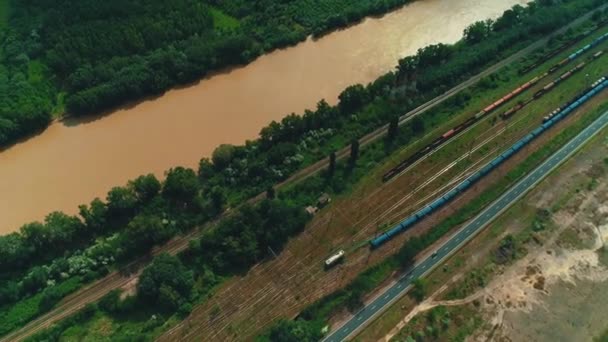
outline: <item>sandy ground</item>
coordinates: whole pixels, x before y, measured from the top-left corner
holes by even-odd
[[[459,273],[411,311],[381,340],[399,339],[398,333],[417,315],[439,305],[448,306],[463,305],[476,301],[486,324],[467,339],[476,341],[590,341],[607,327],[605,318],[608,314],[608,259],[604,244],[608,239],[608,175],[602,166],[608,140],[605,135],[594,143],[593,149],[579,155],[566,165],[567,170],[546,181],[537,190],[526,197],[525,201],[538,208],[552,208],[566,193],[566,199],[550,219],[554,228],[541,237],[526,244],[527,254],[509,266],[499,267],[489,284],[466,298],[454,300],[440,300],[441,296],[461,279],[466,269]],[[577,175],[586,179],[587,184],[594,178],[596,186],[583,188],[571,180]],[[507,221],[505,228],[515,223]]]

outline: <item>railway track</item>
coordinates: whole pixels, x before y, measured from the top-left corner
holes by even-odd
[[[217,219],[193,230],[188,234],[176,237],[164,245],[156,248],[148,255],[141,257],[126,265],[123,269],[135,269],[134,273],[126,274],[116,271],[76,292],[62,300],[57,307],[45,314],[33,320],[20,329],[12,332],[0,338],[0,342],[19,341],[24,339],[83,308],[86,304],[96,301],[112,290],[124,286],[137,279],[142,265],[151,260],[153,256],[163,253],[176,254],[188,248],[190,240],[198,238],[221,219],[230,213],[225,212]],[[415,117],[437,106],[463,90],[478,82],[482,78],[491,74],[538,49],[548,42],[550,38],[563,33],[570,28],[576,26],[589,19],[596,10],[608,8],[608,5],[604,5],[582,16],[563,27],[466,80],[441,95],[402,115],[399,120],[399,126],[403,125]],[[301,170],[284,181],[277,184],[276,189],[295,184],[315,175],[328,166],[329,159],[325,158]],[[385,125],[359,139],[360,147],[362,148],[384,137],[387,133],[388,125]],[[336,152],[337,161],[348,157],[351,148],[347,147]],[[265,193],[261,193],[247,201],[247,203],[255,203],[265,198]]]

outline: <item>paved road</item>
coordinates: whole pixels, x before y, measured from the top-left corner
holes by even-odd
[[[20,329],[1,337],[0,342],[21,340],[72,314],[89,303],[93,302],[112,290],[123,286],[132,281],[138,276],[137,272],[130,275],[124,275],[117,272],[113,272],[107,276],[84,288],[62,300],[56,308],[32,321]],[[538,48],[544,46],[550,38],[565,31],[569,28],[576,26],[589,19],[595,10],[583,15],[566,26],[541,39],[456,86],[445,93],[401,116],[399,124],[403,124],[415,117],[438,105],[464,89],[478,82],[481,78],[489,75],[509,64],[529,54]],[[200,237],[209,227],[213,227],[217,220],[190,232],[186,235],[177,237],[165,245],[154,250],[153,256],[164,252],[176,254],[186,249],[189,245],[189,241]],[[317,174],[328,166],[328,159],[326,158],[296,173],[286,180],[276,185],[277,189],[287,185],[297,183]],[[387,124],[360,139],[360,146],[363,147],[383,137],[387,132]],[[151,259],[150,255],[138,259],[125,268],[140,270],[140,265],[144,265]],[[348,156],[350,152],[350,146],[336,152],[338,160]],[[265,197],[265,191],[250,199],[247,203],[255,203]],[[608,5],[602,5],[599,9],[607,9]]]
[[[372,321],[378,315],[394,302],[406,293],[414,280],[424,275],[443,262],[442,261],[461,247],[470,239],[496,218],[539,182],[560,164],[565,161],[597,133],[608,125],[608,110],[595,121],[576,136],[539,166],[517,183],[457,232],[436,251],[437,255],[428,257],[419,263],[392,286],[382,293],[338,329],[325,338],[323,342],[334,342],[346,340]]]

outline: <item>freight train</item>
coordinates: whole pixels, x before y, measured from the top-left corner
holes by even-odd
[[[502,119],[507,119],[527,105],[533,101],[541,97],[554,87],[554,86],[563,81],[584,68],[587,64],[587,62],[583,61],[570,70],[563,74],[559,77],[550,83],[534,94],[533,98],[523,102],[518,103],[517,105],[504,112],[499,115]],[[597,59],[604,53],[603,49],[593,54],[589,59],[591,61]],[[580,53],[577,55],[580,56]]]
[[[575,37],[554,50],[549,52],[541,57],[541,58],[531,65],[521,70],[518,74],[523,75],[529,72],[545,62],[556,55],[590,35],[598,30],[602,27],[608,24],[608,19],[597,24],[595,28],[580,34]],[[560,67],[557,65],[548,70],[550,74]]]
[[[470,188],[474,183],[486,175],[528,144],[534,139],[550,128],[584,103],[608,86],[608,81],[605,76],[593,83],[582,95],[576,97],[556,113],[546,120],[538,127],[514,144],[508,149],[476,172],[471,175],[455,187],[446,193],[387,231],[369,241],[370,247],[374,249],[389,241],[401,232],[405,231],[432,213],[441,208],[447,203],[463,192]]]
[[[448,131],[428,145],[415,153],[387,172],[383,175],[382,180],[385,183],[397,175],[460,132],[467,128],[508,101],[539,82],[542,79],[550,74],[550,71],[535,77],[488,106],[463,123]],[[592,48],[596,46],[608,38],[608,32],[607,32],[573,53],[550,69],[556,70],[571,61],[576,59]],[[533,95],[537,99],[561,81],[571,75],[566,73]],[[511,115],[529,103],[530,102],[523,102],[521,107],[507,114],[505,118]],[[583,67],[584,63],[575,67],[576,71]],[[594,58],[600,57],[601,53],[595,53]]]

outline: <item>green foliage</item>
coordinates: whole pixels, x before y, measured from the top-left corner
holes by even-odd
[[[74,314],[52,326],[33,335],[24,340],[28,342],[43,341],[58,341],[64,331],[71,327],[80,325],[93,317],[97,312],[97,307],[93,304],[89,304]]]
[[[255,206],[244,205],[235,213],[220,222],[217,228],[202,236],[200,240],[192,246],[190,256],[198,265],[210,267],[215,273],[229,273],[246,269],[266,256],[271,254],[271,248],[276,254],[280,251],[289,237],[301,231],[309,218],[301,208],[288,205],[282,201],[276,200],[265,200]]]
[[[199,190],[199,184],[198,179],[195,173],[192,169],[188,169],[181,167],[177,167],[169,170],[166,175],[166,179],[162,190],[163,196],[172,201],[185,205],[192,202]]]
[[[150,201],[159,193],[161,188],[161,184],[156,177],[152,174],[148,174],[139,177],[129,183],[134,190],[139,203],[142,204],[148,203]]]
[[[40,314],[47,312],[50,309],[62,298],[66,295],[75,291],[82,285],[80,277],[74,277],[59,284],[49,286],[42,292],[28,298],[20,301],[13,305],[4,305],[0,307],[0,336],[5,334],[21,326]]]
[[[118,311],[120,307],[121,299],[120,301],[121,290],[117,289],[114,289],[100,299],[98,303],[98,308],[108,313],[114,313]]]
[[[320,340],[322,336],[321,331],[321,327],[319,323],[314,321],[298,320],[289,320],[281,319],[274,325],[271,328],[267,335],[259,338],[255,341],[262,342],[262,341],[275,342],[315,342]]]
[[[151,304],[164,311],[173,312],[184,303],[189,301],[190,294],[193,284],[193,276],[191,272],[187,270],[177,257],[166,254],[161,254],[155,258],[151,264],[143,271],[138,283],[138,298],[145,303]]]
[[[422,278],[418,278],[413,282],[413,286],[409,293],[409,295],[417,301],[420,302],[424,299],[427,293],[427,284],[426,280]]]
[[[222,170],[228,166],[232,160],[234,156],[235,148],[233,145],[227,144],[222,144],[215,149],[212,154],[212,158],[213,164],[217,169]]]

